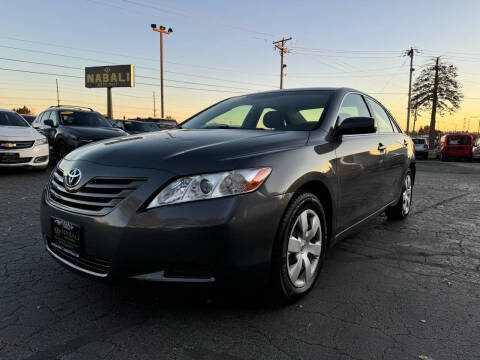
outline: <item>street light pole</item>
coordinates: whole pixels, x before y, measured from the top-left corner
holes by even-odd
[[[158,29],[156,24],[151,24],[151,26],[152,30],[160,33],[160,85],[161,95],[160,93],[161,101],[161,118],[164,118],[164,100],[163,79],[163,34],[170,35],[173,31],[170,27],[167,31],[164,26],[160,26]]]

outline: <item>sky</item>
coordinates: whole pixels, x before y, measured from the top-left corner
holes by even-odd
[[[465,98],[457,114],[439,117],[440,130],[464,130],[477,131],[480,125],[480,44],[479,1],[414,0],[390,1],[381,0],[293,1],[246,0],[242,1],[212,0],[199,1],[129,0],[1,0],[0,45],[0,108],[11,108],[26,105],[38,113],[56,102],[56,79],[58,79],[61,103],[91,107],[106,114],[106,89],[85,89],[83,67],[119,64],[135,65],[136,83],[135,88],[116,88],[112,89],[114,118],[127,118],[153,116],[153,91],[156,97],[157,117],[160,102],[159,69],[159,34],[151,30],[150,23],[173,28],[173,33],[164,37],[165,114],[181,121],[210,105],[227,97],[279,88],[280,55],[271,42],[292,36],[287,44],[285,88],[333,86],[347,86],[369,93],[389,109],[404,129],[406,124],[409,60],[403,53],[412,46],[420,50],[413,60],[416,73],[436,55],[456,65]],[[422,112],[418,118],[416,128],[430,123],[430,112]]]

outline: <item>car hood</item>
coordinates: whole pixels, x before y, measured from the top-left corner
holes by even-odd
[[[76,126],[64,126],[64,129],[68,129],[68,132],[74,136],[83,137],[94,140],[97,139],[103,139],[127,135],[123,130],[116,128],[98,127]]]
[[[33,128],[29,126],[28,127],[18,126],[0,126],[0,140],[27,140],[25,141],[32,140],[42,138],[43,136]]]
[[[295,147],[303,146],[308,138],[308,132],[299,131],[295,132],[251,130],[213,129],[202,129],[196,130],[188,129],[175,129],[129,136],[113,140],[104,141],[79,148],[67,155],[66,160],[74,161],[79,160],[94,162],[103,165],[133,168],[150,168],[167,171],[178,174],[195,173],[217,169],[226,169],[231,167],[235,161],[242,160],[254,156],[281,151]]]

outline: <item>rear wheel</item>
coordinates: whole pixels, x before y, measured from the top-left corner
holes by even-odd
[[[282,301],[292,302],[306,295],[312,288],[315,283],[324,261],[327,239],[325,214],[322,205],[316,196],[310,193],[301,193],[295,197],[289,206],[280,225],[279,233],[273,256],[273,272],[272,283],[276,294],[280,295]]]
[[[388,218],[392,220],[400,220],[406,218],[409,214],[411,209],[413,190],[413,179],[412,174],[410,170],[408,170],[404,178],[401,195],[397,203],[391,207],[387,208],[385,212]]]

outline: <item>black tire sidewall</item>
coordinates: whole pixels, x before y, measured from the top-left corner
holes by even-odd
[[[283,297],[291,301],[293,301],[308,293],[314,286],[323,265],[325,255],[328,236],[327,235],[326,219],[324,210],[322,204],[316,196],[310,193],[301,193],[294,198],[288,208],[283,218],[278,236],[274,262],[276,268],[274,272],[276,278],[277,286],[281,292]],[[298,288],[293,285],[289,277],[287,267],[287,253],[290,231],[298,215],[306,209],[310,209],[316,212],[320,220],[322,233],[322,248],[317,269],[312,282],[309,287]]]

